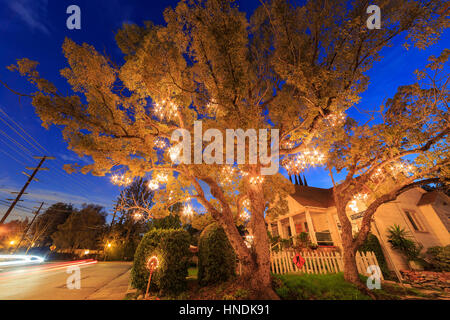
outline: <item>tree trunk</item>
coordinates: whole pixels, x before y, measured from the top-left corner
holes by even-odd
[[[267,229],[265,224],[264,215],[265,204],[262,190],[253,190],[249,196],[252,204],[250,225],[251,223],[254,236],[254,250],[250,250],[246,245],[244,240],[237,229],[235,219],[221,189],[219,187],[216,182],[210,179],[203,179],[210,187],[211,194],[218,199],[222,207],[221,213],[209,203],[204,197],[203,191],[197,181],[193,178],[192,182],[201,196],[199,200],[207,209],[213,218],[224,230],[230,243],[234,250],[242,266],[242,272],[241,277],[245,279],[245,283],[258,299],[279,299],[272,287],[270,271],[270,255],[269,240],[267,234]]]
[[[342,235],[341,233],[343,248],[344,276],[345,280],[353,284],[363,293],[369,296],[375,300],[375,297],[361,280],[359,277],[359,273],[357,268],[356,259],[356,254],[358,246],[353,238],[352,229],[351,223],[345,211],[345,207],[340,204],[339,200],[335,201],[338,215],[342,228]]]
[[[270,244],[264,217],[265,205],[264,193],[262,189],[257,188],[254,190],[249,191],[249,194],[251,206],[251,218],[250,225],[253,235],[253,239],[254,257],[256,266],[254,271],[255,273],[254,278],[256,283],[252,286],[259,289],[256,293],[256,298],[265,299],[280,299],[274,291],[272,287],[272,278],[270,272]]]
[[[360,280],[356,262],[356,255],[355,257],[356,251],[353,247],[352,244],[344,243],[344,241],[343,240],[344,253],[343,251],[344,273],[344,279],[349,282],[354,283],[352,284],[358,285],[362,284]]]

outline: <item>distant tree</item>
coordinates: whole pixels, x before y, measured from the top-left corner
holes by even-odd
[[[117,258],[132,258],[142,236],[148,229],[149,216],[148,211],[153,205],[153,200],[154,192],[147,187],[148,181],[140,177],[138,177],[131,182],[120,194],[115,203],[113,220],[108,231],[104,236],[104,242],[115,242],[114,256]]]
[[[72,204],[68,204],[59,202],[52,205],[44,211],[45,212],[38,216],[32,226],[30,231],[31,237],[35,239],[36,245],[43,246],[48,246],[52,245],[53,241],[51,236],[58,230],[58,226],[64,224],[70,215],[75,211]]]
[[[148,230],[148,222],[150,217],[148,211],[154,205],[153,200],[154,192],[147,187],[148,181],[139,177],[138,177],[123,191],[117,200],[116,208],[118,211],[118,222],[114,226],[114,231],[122,234],[122,239],[125,246],[124,253],[133,254],[137,246],[142,234]]]
[[[53,234],[52,237],[54,244],[58,249],[95,249],[99,248],[102,235],[105,229],[106,213],[102,207],[94,204],[85,205],[78,211],[74,211],[64,223],[58,226],[58,231]]]

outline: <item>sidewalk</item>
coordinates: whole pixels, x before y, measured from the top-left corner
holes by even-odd
[[[86,298],[86,300],[123,300],[126,294],[129,287],[130,276],[131,272],[131,268],[125,272],[114,279],[103,287],[98,290]]]

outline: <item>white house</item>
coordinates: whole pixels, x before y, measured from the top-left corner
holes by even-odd
[[[389,268],[397,272],[409,268],[406,260],[400,253],[392,249],[387,240],[387,229],[395,224],[399,225],[409,231],[414,240],[423,245],[424,249],[434,246],[444,246],[450,244],[450,198],[441,192],[428,192],[420,188],[415,188],[401,194],[398,198],[379,207],[375,214],[371,228],[371,232],[378,237],[388,264]],[[272,220],[267,219],[269,230],[273,235],[283,238],[293,237],[302,232],[308,232],[311,242],[319,244],[319,250],[331,250],[342,247],[340,226],[333,198],[333,188],[325,189],[296,184],[294,193],[287,198],[289,208],[288,212]],[[348,208],[348,215],[352,223],[354,233],[358,231],[362,218],[361,211],[365,209],[364,200],[360,199],[352,208]]]

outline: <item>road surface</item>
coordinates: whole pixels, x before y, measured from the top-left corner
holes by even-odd
[[[87,261],[83,262],[59,262],[47,263],[37,266],[30,266],[17,268],[11,268],[0,270],[0,300],[110,300],[118,300],[124,297],[128,287],[129,277],[131,267],[131,263],[121,262],[106,262]],[[71,276],[75,276],[77,267],[79,271],[80,289],[74,288],[74,281],[69,281],[70,290],[67,285],[67,280]],[[73,277],[70,280],[76,279]]]

